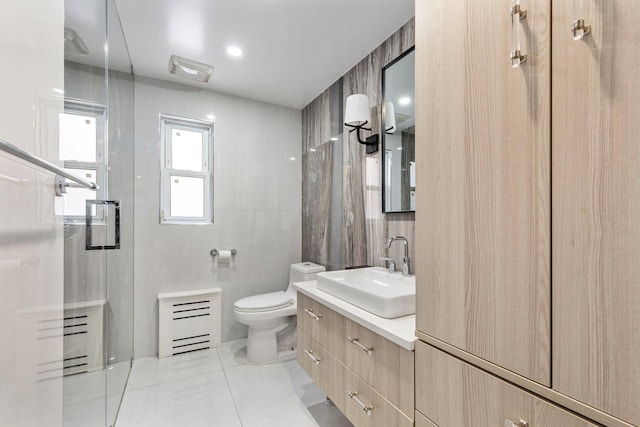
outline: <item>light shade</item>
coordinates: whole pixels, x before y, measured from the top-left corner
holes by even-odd
[[[369,100],[367,96],[363,94],[355,94],[348,97],[347,96],[345,108],[344,119],[346,125],[355,126],[359,126],[363,125],[371,120],[369,102]]]
[[[174,55],[172,55],[169,62],[169,72],[177,77],[181,77],[190,80],[206,84],[213,73],[213,67],[208,65]]]
[[[385,133],[392,134],[396,132],[395,110],[393,102],[388,101],[384,103],[384,125]]]

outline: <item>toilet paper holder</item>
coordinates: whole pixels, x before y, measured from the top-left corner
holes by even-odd
[[[217,257],[219,255],[219,251],[216,249],[211,249],[210,251],[210,255],[213,257]],[[237,255],[237,250],[235,249],[230,249],[230,250],[232,257],[235,257],[236,253]]]

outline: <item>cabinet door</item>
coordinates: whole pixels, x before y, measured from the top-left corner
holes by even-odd
[[[509,1],[481,0],[416,0],[416,150],[418,187],[416,217],[417,330],[545,385],[550,385],[550,45],[550,0],[521,0],[521,8],[527,11],[520,30],[522,51],[528,58],[519,68],[511,68],[511,18]]]
[[[422,342],[417,342],[416,347],[416,370],[417,374],[416,409],[440,427],[472,426],[477,427],[494,427],[510,425],[507,421],[512,421],[516,426],[521,420],[531,427],[555,426],[570,427],[595,427],[596,425],[538,397]],[[425,424],[423,419],[419,424]]]
[[[640,87],[637,70],[640,53],[640,3],[636,0],[583,0],[584,8],[581,15],[572,8],[580,2],[553,1],[553,187],[552,219],[553,253],[553,387],[563,393],[633,424],[640,425],[640,222],[640,141],[638,123],[640,115]],[[592,30],[582,40],[574,41],[570,29],[572,21],[581,17]]]

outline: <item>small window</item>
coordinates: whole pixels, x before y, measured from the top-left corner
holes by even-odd
[[[161,191],[161,223],[176,224],[204,224],[213,222],[213,124],[209,122],[171,116],[161,115],[161,138],[162,168]]]
[[[59,130],[59,159],[63,161],[65,170],[79,177],[95,183],[99,186],[99,190],[95,191],[71,186],[67,188],[67,192],[63,197],[63,213],[66,223],[84,223],[86,212],[86,200],[94,200],[104,198],[106,183],[106,151],[104,141],[105,110],[104,106],[77,100],[65,100],[65,111],[58,114]],[[70,185],[74,184],[67,180]]]

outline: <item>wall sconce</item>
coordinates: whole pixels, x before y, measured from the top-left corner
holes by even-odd
[[[393,102],[388,101],[384,103],[384,108],[383,115],[384,119],[383,123],[385,130],[385,134],[393,134],[396,132],[395,109]]]
[[[365,128],[364,126],[371,121],[369,102],[369,100],[367,96],[363,94],[355,94],[348,97],[347,96],[345,110],[345,126],[353,128],[349,132],[357,131],[357,139],[359,143],[366,145],[366,153],[371,154],[378,151],[378,136],[377,134],[367,137],[365,141],[361,140],[360,131],[365,130],[371,131],[371,128]]]

